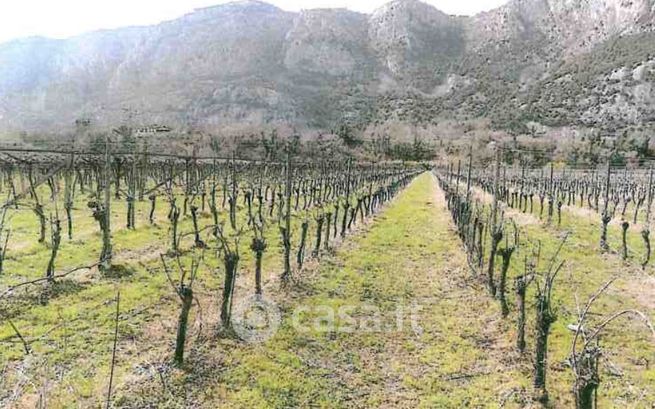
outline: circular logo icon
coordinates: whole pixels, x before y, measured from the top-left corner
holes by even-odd
[[[244,341],[250,343],[259,343],[264,342],[274,335],[277,331],[280,325],[281,319],[281,314],[277,305],[272,301],[258,295],[254,295],[239,302],[233,310],[233,328],[236,334]]]

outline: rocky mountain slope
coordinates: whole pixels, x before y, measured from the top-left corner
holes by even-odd
[[[471,17],[453,17],[417,0],[394,0],[369,15],[339,9],[320,9],[291,13],[258,1],[247,0],[195,11],[181,18],[149,27],[138,27],[91,33],[65,40],[30,38],[0,44],[0,130],[55,131],[68,129],[76,118],[88,117],[101,127],[124,120],[126,107],[138,113],[139,122],[215,130],[234,124],[265,124],[286,123],[313,128],[331,128],[344,121],[359,126],[395,120],[428,123],[447,118],[490,118],[496,127],[525,133],[531,124],[596,127],[614,131],[647,124],[655,119],[655,3],[651,0],[513,0],[498,9]]]

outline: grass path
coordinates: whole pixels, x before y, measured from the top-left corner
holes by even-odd
[[[331,256],[324,259],[312,277],[302,277],[302,284],[280,303],[284,318],[279,332],[263,345],[237,345],[226,340],[210,341],[193,349],[189,364],[195,371],[173,373],[170,394],[163,397],[156,382],[125,392],[123,404],[132,408],[157,400],[157,406],[195,405],[205,407],[287,408],[292,407],[386,407],[390,408],[492,406],[528,385],[522,365],[512,365],[512,346],[498,329],[506,325],[497,321],[498,309],[495,303],[484,295],[484,289],[469,275],[463,254],[451,227],[443,199],[432,176],[426,174],[420,177],[360,234],[352,239]],[[349,333],[338,330],[353,323],[339,318],[338,308],[350,306],[349,314],[359,329]],[[336,319],[332,329],[322,324],[326,305],[335,311]],[[293,325],[293,312],[299,305],[305,308],[295,321],[303,323],[306,330]],[[203,396],[191,396],[186,391],[203,389]],[[403,324],[398,327],[398,311],[403,306]],[[419,328],[413,328],[410,321],[413,310]],[[423,307],[419,313],[414,307],[415,303]],[[197,376],[199,367],[204,376]]]

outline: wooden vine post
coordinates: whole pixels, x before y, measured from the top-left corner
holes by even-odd
[[[102,233],[103,245],[100,260],[101,262],[99,266],[102,271],[106,272],[110,270],[112,262],[111,226],[111,212],[110,207],[111,199],[110,194],[111,164],[110,141],[108,134],[105,138],[104,177],[104,229],[102,229]]]
[[[281,228],[282,232],[283,245],[284,249],[284,271],[282,276],[282,280],[284,283],[288,283],[291,277],[291,230],[291,201],[292,179],[292,172],[289,152],[287,152],[285,167],[285,188],[284,219],[284,226]]]
[[[502,238],[502,230],[498,225],[498,195],[500,171],[500,149],[496,147],[496,153],[494,181],[492,213],[491,228],[491,247],[489,257],[487,275],[488,283],[488,288],[492,296],[496,296],[496,286],[494,280],[494,275],[495,259],[498,246]]]
[[[350,196],[351,174],[351,162],[352,161],[348,160],[347,165],[347,172],[345,189],[346,189],[345,195],[344,212],[341,229],[341,238],[345,238],[346,232],[348,213],[350,206]]]
[[[602,228],[601,233],[600,244],[601,252],[605,252],[609,251],[609,246],[607,242],[607,231],[608,225],[611,220],[611,217],[609,213],[609,192],[610,188],[611,168],[611,158],[608,158],[606,177],[606,184],[605,188],[604,197],[603,211],[601,216]]]
[[[469,156],[467,175],[466,199],[466,203],[469,203],[470,197],[471,178],[472,164],[472,146],[470,146],[469,149],[469,153],[468,158]]]
[[[455,194],[457,198],[459,194],[459,189],[461,170],[461,160],[458,160],[457,167],[457,171],[455,187]]]
[[[550,167],[550,173],[548,191],[548,208],[547,223],[550,225],[552,222],[553,213],[554,209],[554,197],[555,193],[554,188],[554,166],[551,160]]]
[[[649,177],[647,197],[648,197],[647,201],[646,218],[641,234],[646,246],[646,253],[644,261],[642,263],[642,268],[645,268],[649,262],[651,254],[651,248],[649,235],[650,233],[650,228],[651,210],[653,199],[653,171],[652,166],[649,171]]]
[[[67,231],[69,240],[72,240],[73,236],[73,218],[72,213],[74,202],[74,196],[76,181],[76,176],[74,176],[74,166],[75,160],[74,153],[71,153],[68,167],[65,172],[64,177],[64,208],[66,213],[67,225]]]

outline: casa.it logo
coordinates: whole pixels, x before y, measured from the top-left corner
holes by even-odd
[[[250,343],[262,343],[268,340],[276,333],[279,328],[281,320],[281,313],[276,303],[260,295],[254,295],[238,303],[232,313],[233,328],[237,336],[245,342]]]

